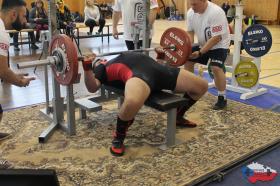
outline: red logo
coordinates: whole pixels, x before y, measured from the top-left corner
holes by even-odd
[[[7,51],[8,51],[9,47],[10,46],[4,43],[0,43],[0,49]]]
[[[212,28],[212,33],[214,33],[222,31],[222,26],[220,25],[218,26],[216,26]]]

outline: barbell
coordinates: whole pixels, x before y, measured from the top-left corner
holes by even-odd
[[[97,58],[113,55],[116,55],[128,52],[146,52],[155,51],[155,48],[144,48],[142,49],[129,50],[123,51],[118,51],[114,52],[102,53],[96,55],[96,59]],[[170,49],[171,51],[175,51],[176,49],[177,48],[173,45],[171,45],[167,47],[161,47],[162,50]],[[80,61],[84,60],[84,56],[80,56],[79,58],[78,56],[78,61]]]
[[[62,85],[71,85],[77,80],[78,76],[78,61],[82,61],[84,58],[83,56],[79,57],[78,56],[76,47],[71,38],[63,34],[58,35],[54,36],[50,43],[49,50],[49,55],[46,59],[26,62],[17,64],[19,69],[31,67],[40,66],[50,65],[53,71],[54,76],[58,83]],[[179,28],[172,27],[166,30],[161,37],[160,42],[161,47],[165,55],[163,60],[170,66],[180,66],[184,64],[188,59],[191,53],[192,53],[191,40],[187,32]],[[96,57],[101,57],[105,56],[121,54],[125,52],[135,52],[154,51],[156,48],[145,48],[143,49],[139,49],[127,51],[120,51],[105,53],[101,53],[96,55]]]

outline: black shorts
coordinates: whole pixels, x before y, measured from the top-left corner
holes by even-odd
[[[139,67],[136,71],[135,69],[133,77],[137,77],[141,79],[147,83],[153,93],[154,92],[159,91],[164,89],[165,90],[169,90],[174,91],[176,87],[177,83],[177,79],[180,71],[180,69],[178,68],[167,66],[162,65],[155,62],[154,65],[145,65],[146,68],[141,68],[145,66],[142,65],[140,69]]]
[[[120,88],[124,88],[125,82],[122,77],[136,77],[142,79],[150,88],[152,92],[159,91],[164,89],[173,91],[175,89],[180,69],[175,67],[165,66],[156,62],[155,60],[148,56],[141,53],[133,52],[126,52],[111,60],[105,65],[99,65],[94,69],[95,77],[103,84]]]
[[[191,62],[199,63],[205,65],[208,63],[209,59],[211,60],[210,62],[212,66],[217,66],[223,68],[224,64],[228,54],[228,49],[224,49],[220,48],[218,49],[210,50],[206,53],[202,55],[202,56],[195,59],[190,59]],[[193,47],[192,48],[192,52],[199,51],[200,49],[200,47],[199,46],[195,46]]]

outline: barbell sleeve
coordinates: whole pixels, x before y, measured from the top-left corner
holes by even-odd
[[[102,53],[96,55],[97,58],[106,56],[115,55],[116,55],[128,52],[144,52],[155,51],[156,48],[144,48],[142,49],[129,50],[123,51],[118,51],[114,52]],[[175,51],[176,49],[177,48],[173,45],[171,45],[167,47],[162,47],[159,49],[170,49]],[[79,58],[78,56],[78,61],[82,61],[84,58],[84,56],[80,56]]]
[[[18,69],[29,68],[29,67],[42,66],[51,65],[56,63],[57,61],[58,63],[58,58],[55,56],[48,56],[47,59],[39,60],[30,61],[26,62],[20,63],[17,64]]]

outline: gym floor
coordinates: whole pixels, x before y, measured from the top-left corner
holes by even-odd
[[[2,106],[6,110],[41,103],[45,101],[45,96],[44,87],[45,87],[43,75],[43,68],[39,66],[35,74],[33,73],[33,69],[29,69],[19,70],[22,72],[28,72],[32,76],[38,77],[35,81],[31,82],[30,86],[25,88],[19,88],[5,83],[1,83],[0,92],[0,97]],[[260,83],[280,88],[280,25],[266,25],[272,34],[273,42],[270,52],[262,58],[260,77]],[[101,42],[101,38],[93,38],[89,39],[81,39],[81,48],[83,53],[87,53],[88,49],[97,52],[102,52],[124,50],[126,49],[123,40],[115,40],[110,37],[110,44],[107,43],[107,38],[104,38],[104,43]],[[10,47],[10,60],[11,68],[16,71],[19,71],[16,66],[16,63],[24,61],[35,60],[39,58],[41,50],[34,51],[30,51],[27,44],[20,47],[21,51],[17,53],[14,52],[13,46]],[[154,27],[154,35],[152,41],[154,46],[159,44],[160,38],[165,29],[167,29],[166,24],[169,27],[177,27],[185,29],[185,21],[178,21],[156,20]],[[84,96],[89,94],[86,89],[82,81],[81,83],[74,86],[74,90],[80,90],[75,92],[75,96]],[[82,32],[87,32],[87,29],[82,29]],[[248,55],[244,51],[242,55]],[[41,47],[41,44],[37,44]],[[110,22],[111,20],[106,21]]]

